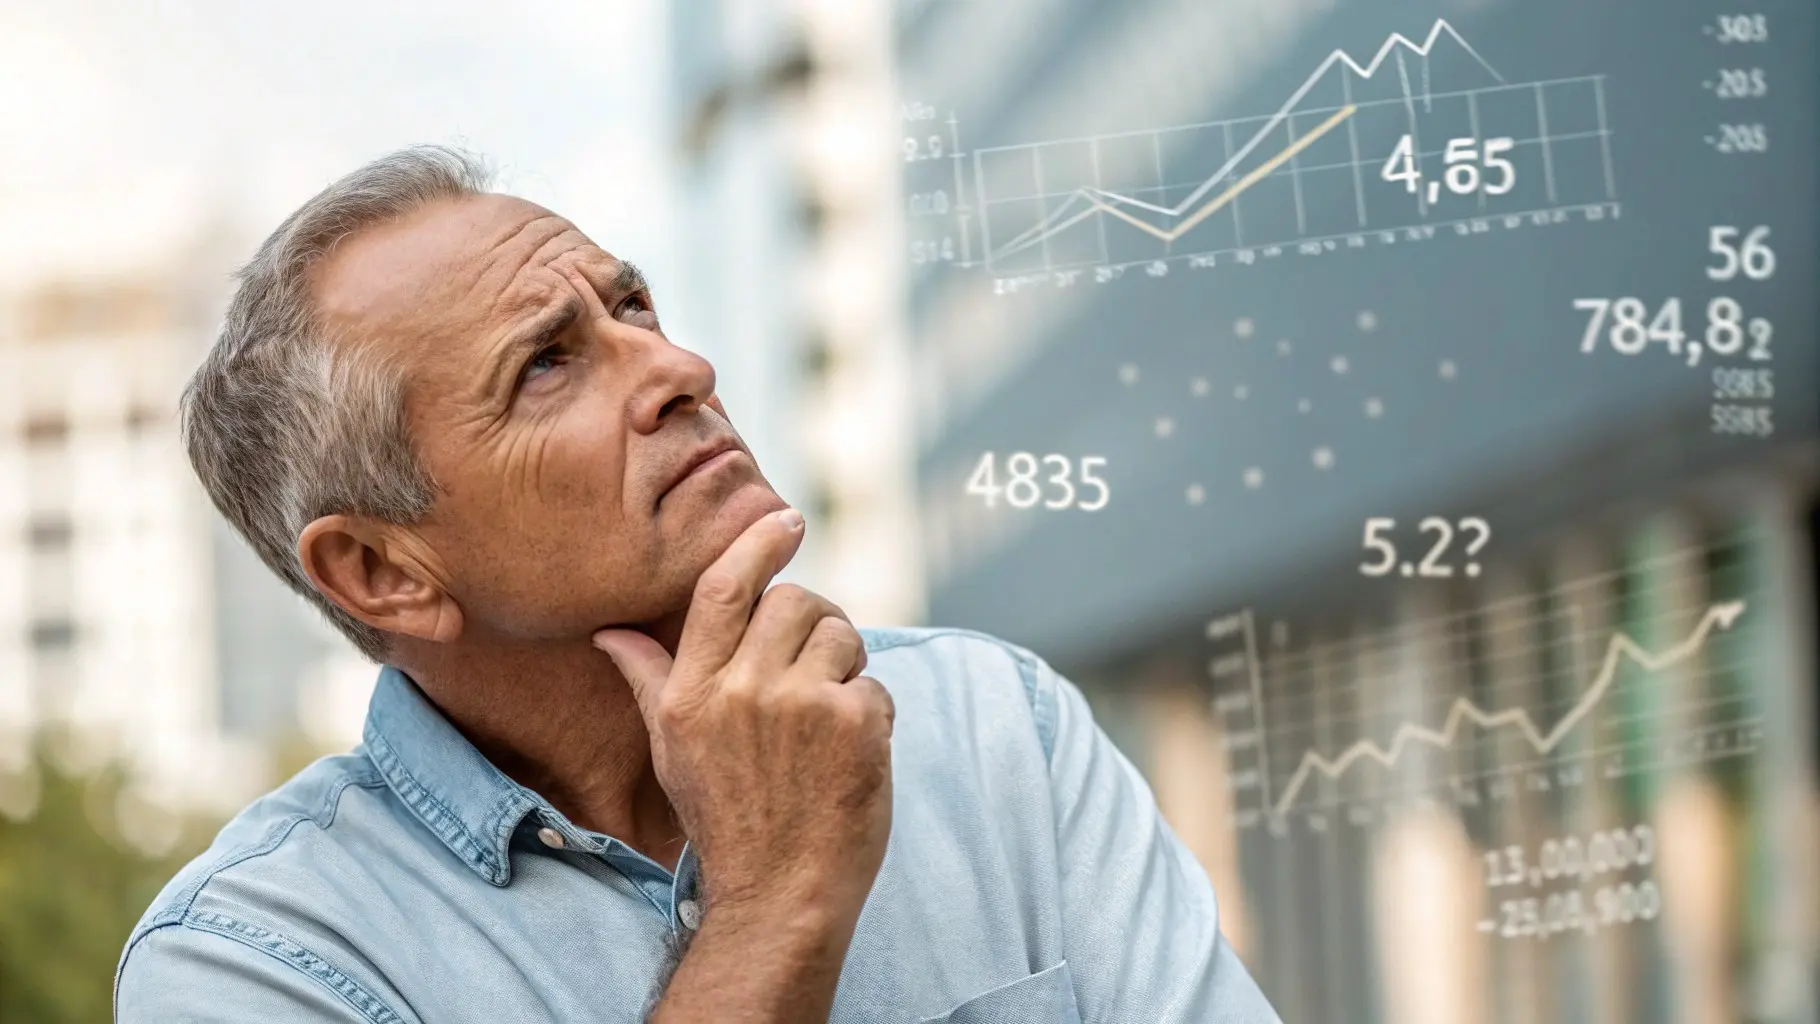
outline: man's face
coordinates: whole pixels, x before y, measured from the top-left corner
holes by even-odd
[[[585,637],[603,625],[648,623],[685,607],[697,577],[747,525],[785,506],[765,480],[714,396],[715,374],[707,361],[668,342],[638,274],[551,212],[516,198],[491,195],[433,204],[399,222],[358,233],[328,257],[314,278],[315,296],[331,328],[354,344],[373,346],[403,372],[412,437],[438,492],[432,512],[413,529],[432,551],[440,581],[462,609],[463,628],[518,641]]]

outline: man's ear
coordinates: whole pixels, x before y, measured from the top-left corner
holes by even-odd
[[[463,623],[460,608],[447,592],[427,546],[399,526],[365,517],[336,514],[318,518],[303,529],[296,550],[304,571],[319,592],[356,619],[379,630],[435,642],[450,642],[459,637]]]

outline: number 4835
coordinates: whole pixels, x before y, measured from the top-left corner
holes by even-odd
[[[1101,510],[1109,503],[1110,493],[1108,484],[1094,472],[1106,465],[1106,458],[1097,456],[1082,457],[1077,463],[1066,455],[1050,454],[1039,457],[1029,452],[1014,452],[1005,459],[1005,481],[1001,484],[997,478],[995,452],[985,452],[966,483],[966,494],[981,498],[987,507],[995,507],[1000,498],[1013,508],[1030,509],[1040,502],[1045,509],[1075,508],[1089,512]],[[1082,496],[1083,491],[1092,492],[1091,500]],[[1043,469],[1050,470],[1046,476],[1038,478]]]

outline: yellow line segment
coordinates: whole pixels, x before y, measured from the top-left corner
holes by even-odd
[[[1338,110],[1325,121],[1274,156],[1248,173],[1223,192],[1201,207],[1173,229],[1159,228],[1096,197],[1087,196],[1092,205],[1125,221],[1165,242],[1172,242],[1221,209],[1231,201],[1355,113],[1356,105],[1348,105]]]

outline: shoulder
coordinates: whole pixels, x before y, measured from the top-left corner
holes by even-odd
[[[376,793],[387,787],[371,761],[361,753],[322,758],[235,816],[218,834],[210,847],[179,871],[154,900],[136,931],[182,921],[209,888],[227,874],[258,869],[262,861],[283,856],[287,846],[309,841],[303,833],[322,833],[334,828],[349,791]]]
[[[942,628],[861,628],[869,658],[867,674],[880,679],[900,701],[909,696],[921,709],[944,719],[963,718],[976,727],[998,731],[1032,729],[1046,758],[1053,750],[1058,678],[1046,662],[1028,649],[982,632],[967,629]]]
[[[221,830],[209,848],[178,872],[156,897],[128,938],[117,972],[116,993],[130,966],[138,974],[180,969],[176,957],[192,966],[205,950],[225,965],[253,951],[261,963],[284,963],[332,987],[347,987],[312,951],[296,941],[295,919],[304,916],[310,879],[319,877],[322,861],[343,859],[326,851],[349,845],[346,834],[360,830],[348,818],[394,814],[390,792],[372,762],[362,753],[323,758],[242,811]]]

